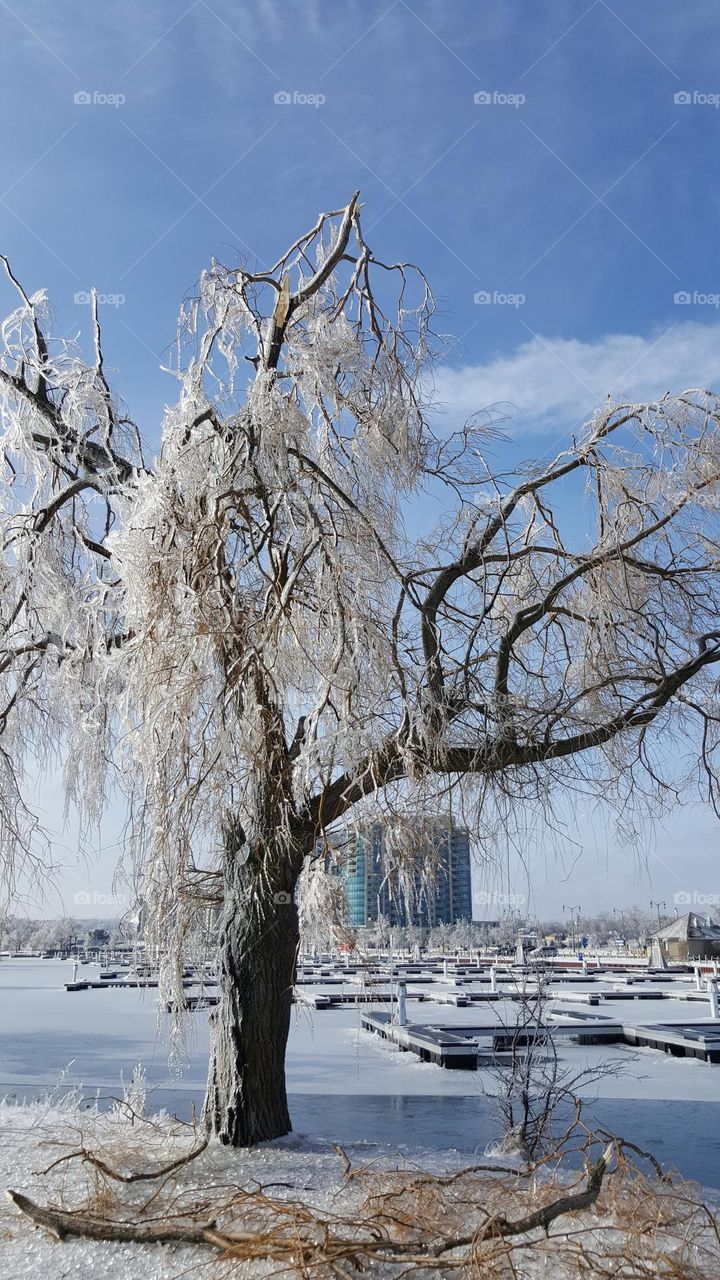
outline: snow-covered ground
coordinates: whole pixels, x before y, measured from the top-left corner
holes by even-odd
[[[136,1121],[132,1127],[121,1109],[100,1114],[79,1112],[49,1103],[26,1107],[0,1105],[0,1188],[23,1192],[36,1202],[76,1207],[85,1201],[92,1181],[80,1161],[61,1164],[46,1175],[42,1172],[63,1154],[77,1149],[82,1140],[95,1150],[124,1154],[127,1167],[139,1169],[163,1165],[192,1149],[192,1139],[159,1114],[150,1125]],[[0,1202],[0,1274],[4,1280],[70,1280],[93,1276],[109,1280],[167,1280],[181,1276],[204,1274],[217,1260],[215,1254],[198,1248],[155,1246],[68,1239],[61,1244],[32,1223],[4,1198]],[[204,1188],[230,1182],[251,1188],[262,1186],[278,1201],[300,1197],[319,1211],[338,1207],[337,1197],[343,1193],[343,1163],[330,1143],[320,1143],[298,1136],[248,1151],[230,1151],[216,1143],[194,1162],[177,1182],[184,1188]],[[359,1158],[378,1155],[376,1149],[348,1148],[348,1155]],[[462,1167],[461,1157],[449,1153],[437,1167]],[[251,1272],[244,1267],[232,1274],[264,1274],[262,1269]],[[142,1200],[157,1188],[144,1185]]]
[[[4,1280],[82,1280],[178,1280],[186,1276],[233,1277],[349,1275],[350,1271],[300,1266],[297,1241],[328,1241],[433,1239],[470,1233],[498,1212],[515,1222],[538,1205],[585,1186],[585,1176],[566,1173],[554,1182],[547,1171],[534,1178],[498,1177],[508,1158],[489,1155],[483,1160],[499,1174],[480,1173],[429,1194],[416,1190],[426,1175],[453,1174],[467,1167],[468,1159],[458,1152],[415,1149],[402,1152],[366,1144],[348,1145],[345,1153],[353,1168],[348,1178],[346,1158],[328,1143],[297,1135],[247,1151],[233,1151],[212,1142],[196,1159],[163,1179],[121,1186],[78,1156],[81,1148],[102,1158],[111,1169],[125,1173],[157,1169],[196,1149],[203,1136],[161,1114],[132,1116],[123,1105],[102,1112],[84,1109],[69,1097],[24,1106],[0,1104],[0,1185],[40,1205],[118,1223],[216,1222],[219,1230],[242,1231],[262,1251],[272,1231],[278,1232],[293,1252],[279,1261],[237,1261],[202,1246],[97,1241],[70,1236],[58,1241],[43,1226],[37,1228],[13,1201],[0,1201],[0,1274]],[[633,1179],[623,1181],[613,1155],[601,1198],[593,1207],[556,1220],[548,1234],[537,1228],[514,1245],[515,1274],[527,1280],[567,1280],[580,1273],[570,1249],[589,1248],[613,1270],[624,1259],[623,1274],[698,1277],[720,1274],[720,1249],[712,1221],[718,1207],[713,1193]],[[374,1262],[368,1268],[376,1276],[439,1275],[435,1268]],[[506,1270],[486,1269],[480,1260],[457,1274],[507,1275]],[[370,1220],[384,1222],[384,1235],[373,1237]],[[389,1215],[381,1193],[393,1192]],[[655,1250],[662,1263],[656,1270],[650,1259]],[[477,1247],[496,1255],[492,1242]],[[641,1268],[630,1269],[630,1254]]]

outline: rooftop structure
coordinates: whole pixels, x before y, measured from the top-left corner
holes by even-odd
[[[653,945],[658,947],[662,956],[666,959],[681,961],[696,960],[720,957],[720,926],[716,925],[709,916],[691,912],[673,920],[667,925],[655,931],[652,936]]]

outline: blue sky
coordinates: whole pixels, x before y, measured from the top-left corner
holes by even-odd
[[[174,388],[159,367],[172,338],[178,304],[213,254],[227,262],[271,260],[324,210],[361,188],[366,235],[380,255],[420,262],[432,281],[439,305],[437,328],[448,337],[437,384],[448,424],[495,401],[516,406],[508,426],[517,450],[529,455],[554,451],[607,393],[641,395],[720,381],[717,167],[720,89],[716,52],[717,2],[564,0],[215,0],[104,3],[0,0],[0,109],[5,122],[0,200],[0,244],[28,289],[48,288],[61,332],[88,331],[88,305],[73,300],[93,285],[109,298],[104,313],[106,358],[134,415],[157,441],[163,404]],[[658,832],[652,897],[720,889],[709,881],[718,839],[709,813],[680,814],[667,836]],[[582,836],[588,850],[570,880],[576,901],[652,896],[631,866],[587,826]],[[687,841],[690,884],[676,883],[662,864],[679,840]],[[537,886],[538,905],[550,910],[561,870],[551,859]]]

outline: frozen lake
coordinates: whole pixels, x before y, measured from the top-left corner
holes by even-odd
[[[2,958],[0,962],[0,1094],[31,1099],[63,1079],[82,1083],[87,1094],[107,1099],[118,1096],[135,1063],[143,1062],[152,1091],[152,1102],[184,1117],[202,1101],[208,1048],[206,1016],[200,1013],[189,1016],[190,1038],[180,1074],[170,1072],[167,1041],[157,1034],[156,992],[116,989],[67,993],[62,986],[73,974],[70,963]],[[288,1087],[295,1130],[342,1142],[364,1141],[455,1148],[470,1153],[481,1151],[498,1135],[494,1104],[483,1091],[491,1082],[486,1072],[449,1072],[402,1053],[359,1029],[359,1011],[349,1006],[317,1012],[295,1006],[288,1056]],[[586,1103],[588,1118],[652,1150],[663,1162],[710,1186],[720,1187],[720,1067],[624,1046],[590,1047],[562,1044],[562,1056],[574,1065],[610,1057],[624,1060],[624,1074],[601,1082],[599,1099],[592,1089]],[[409,1018],[415,1022],[476,1025],[479,1010],[409,1002]],[[650,999],[632,1009],[633,1018],[644,1022],[680,1020],[689,1013],[676,1002]],[[503,1014],[495,1005],[482,1009],[483,1022]],[[603,1010],[613,1017],[618,1011],[609,1002]],[[626,1001],[620,1010],[626,1020],[630,1011]],[[693,1008],[692,1017],[702,1016],[704,1009]],[[97,972],[83,966],[81,975]]]

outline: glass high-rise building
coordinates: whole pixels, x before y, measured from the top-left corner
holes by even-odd
[[[343,880],[348,906],[348,924],[353,927],[363,927],[384,915],[392,925],[426,927],[472,919],[472,900],[469,831],[438,818],[431,828],[435,873],[430,885],[422,873],[423,856],[418,839],[418,864],[411,874],[411,891],[406,897],[397,871],[386,871],[390,860],[385,858],[385,831],[382,822],[370,824],[343,840],[338,870]]]

